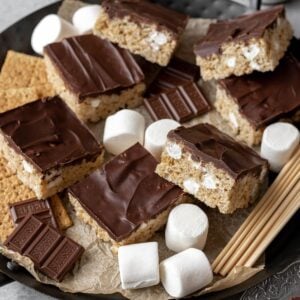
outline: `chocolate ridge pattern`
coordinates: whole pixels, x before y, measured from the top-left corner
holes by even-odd
[[[204,123],[205,124],[199,124],[189,128],[181,127],[178,128],[169,132],[167,140],[174,141],[183,145],[183,152],[185,147],[192,155],[192,159],[196,161],[203,161],[207,163],[213,163],[218,168],[224,169],[227,172],[235,179],[241,177],[245,174],[252,172],[258,176],[261,170],[261,166],[267,164],[267,161],[263,159],[253,150],[245,145],[239,143],[226,134],[220,131],[212,125]]]
[[[120,89],[131,87],[144,80],[144,74],[135,60],[128,50],[122,49],[106,40],[92,34],[88,34],[67,38],[60,42],[53,43],[48,45],[44,48],[44,52],[50,59],[56,68],[63,80],[70,90],[78,96],[79,102],[83,102],[85,98],[98,96],[102,94],[110,94],[114,92],[118,93]]]
[[[234,19],[229,20],[219,21],[210,25],[207,33],[194,47],[194,53],[198,56],[203,57],[207,57],[213,54],[219,54],[221,51],[221,46],[227,42],[235,42],[242,41],[246,42],[254,38],[261,38],[266,29],[273,25],[279,16],[284,16],[284,5],[279,5],[272,8],[256,12],[248,15],[244,15]]]
[[[85,159],[88,160],[93,160],[97,158],[103,150],[89,129],[80,121],[69,107],[57,96],[50,98],[46,98],[35,101],[9,111],[0,114],[0,130],[11,147],[42,172],[45,172],[52,168],[59,167],[80,162]]]
[[[111,237],[116,241],[120,241],[127,237],[139,227],[143,223],[148,221],[175,203],[183,193],[181,189],[162,178],[154,172],[157,165],[156,159],[139,144],[136,144],[110,161],[102,168],[97,170],[87,177],[69,188],[71,195],[76,198],[92,218],[96,220],[99,225],[106,230]]]

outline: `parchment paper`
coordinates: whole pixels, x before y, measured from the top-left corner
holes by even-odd
[[[39,281],[46,284],[52,284],[67,292],[74,293],[79,292],[83,293],[102,294],[109,294],[118,292],[131,299],[141,299],[146,300],[154,299],[158,300],[163,299],[168,299],[168,296],[161,285],[149,288],[134,290],[122,290],[120,283],[117,256],[111,252],[109,243],[102,242],[96,238],[94,231],[87,225],[81,222],[75,215],[70,204],[66,203],[69,212],[74,222],[74,226],[66,231],[66,235],[72,238],[84,247],[85,251],[80,261],[76,266],[71,274],[67,275],[63,282],[57,283],[35,271],[33,264],[29,259],[6,249],[5,247],[1,247],[2,253],[10,258],[15,260],[24,267]],[[218,254],[230,239],[253,208],[254,205],[246,209],[241,209],[230,215],[221,215],[218,210],[209,208],[198,202],[199,206],[207,213],[209,221],[209,231],[206,245],[204,250],[211,263]],[[236,285],[248,279],[262,269],[264,259],[262,258],[255,268],[236,267],[231,274],[224,278],[220,276],[215,276],[213,283],[209,286],[195,295],[205,294],[214,291],[219,291]],[[177,55],[189,61],[193,61],[192,46],[197,39],[204,35],[209,25],[214,20],[200,19],[191,19],[182,40],[182,44],[178,50]],[[207,122],[213,124],[222,130],[230,134],[230,129],[222,122],[220,117],[214,110],[204,116],[197,118],[186,124],[187,125],[203,122]],[[83,5],[81,2],[73,0],[65,0],[60,10],[60,14],[70,20],[73,10]],[[164,241],[164,233],[163,231],[156,234],[151,240],[159,242],[160,261],[174,254],[166,248]],[[208,83],[199,82],[206,94],[213,104],[215,96],[215,84],[212,82]],[[97,138],[102,139],[103,128],[104,122],[90,126]],[[148,125],[151,121],[150,117],[143,107],[138,107],[137,111],[141,112],[145,117]]]

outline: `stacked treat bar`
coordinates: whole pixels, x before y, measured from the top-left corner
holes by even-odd
[[[44,18],[37,26],[32,37],[32,44],[38,53],[44,55],[44,59],[9,51],[0,74],[0,165],[4,180],[1,185],[9,191],[12,184],[18,190],[9,193],[0,201],[4,221],[0,225],[1,248],[9,252],[16,252],[30,259],[38,271],[56,281],[62,280],[84,253],[82,246],[68,237],[68,232],[62,232],[73,224],[58,194],[64,190],[77,218],[90,227],[99,241],[110,243],[113,253],[118,253],[121,283],[124,289],[143,288],[161,283],[172,297],[183,297],[200,289],[211,283],[213,276],[209,262],[203,251],[210,221],[198,205],[202,203],[225,214],[244,208],[257,199],[268,173],[268,162],[249,146],[260,144],[266,126],[283,118],[292,122],[299,119],[300,97],[300,62],[297,54],[298,40],[289,45],[293,35],[282,6],[233,19],[211,24],[206,35],[195,45],[194,50],[198,66],[174,56],[188,21],[187,16],[144,0],[104,0],[101,7],[94,7],[76,12],[73,18],[74,26],[57,16]],[[167,248],[179,253],[159,263],[158,243],[146,241],[166,225],[165,237]],[[212,125],[199,121],[201,116],[208,114],[215,109],[232,130],[231,137]],[[199,84],[200,70],[203,81],[217,80],[216,99],[208,99]],[[86,125],[105,119],[103,142],[99,142]],[[286,151],[290,155],[299,141],[299,136],[292,129],[286,140],[294,139]],[[145,115],[131,109],[142,105],[146,109],[153,122],[146,128]],[[56,35],[47,36],[47,31],[55,23]],[[93,27],[86,19],[97,12]],[[115,156],[104,162],[104,150]],[[265,157],[276,148],[268,145]],[[199,124],[188,127],[187,121],[194,121]]]

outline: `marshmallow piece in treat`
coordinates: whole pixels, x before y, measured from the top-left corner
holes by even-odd
[[[160,273],[161,281],[165,289],[170,296],[177,298],[184,297],[199,290],[204,287],[211,283],[213,279],[213,275],[211,267],[209,262],[205,254],[200,250],[194,248],[190,248],[165,260],[160,263]]]
[[[181,125],[177,122],[173,120],[169,119],[162,119],[153,123],[147,127],[145,134],[145,148],[159,161],[160,161],[160,157],[164,146],[167,140],[167,134],[172,130],[180,126]]]
[[[144,138],[145,124],[145,120],[143,116],[139,113],[135,111],[127,109],[123,109],[112,115],[107,118],[105,124],[103,140],[104,146],[109,153],[116,155],[118,155],[130,147],[138,142],[143,145]]]
[[[158,242],[148,242],[146,243],[141,243],[122,246],[119,248],[118,253],[119,268],[121,280],[122,288],[125,289],[135,289],[147,287],[151,286],[156,285],[160,282],[159,268]]]
[[[35,52],[41,55],[43,54],[43,48],[48,44],[60,41],[65,38],[76,35],[78,35],[78,31],[74,28],[72,24],[69,23],[65,20],[54,14],[51,14],[44,17],[36,26],[33,31],[31,38],[31,46]]]
[[[298,129],[294,125],[287,123],[279,122],[270,125],[264,130],[261,147],[261,156],[269,161],[271,170],[275,172],[279,172],[287,161],[288,161],[295,149],[299,144],[300,139],[300,135]]]
[[[185,250],[189,248],[194,248],[203,249],[205,245],[209,226],[208,219],[205,213],[197,205],[191,204],[181,204],[172,209],[169,215],[167,224],[165,232],[165,239],[167,247],[171,250],[175,252],[179,252]]]
[[[74,26],[78,31],[80,34],[87,33],[91,33],[95,24],[96,21],[100,15],[102,9],[100,5],[88,5],[78,9],[74,14],[72,18],[72,22]]]

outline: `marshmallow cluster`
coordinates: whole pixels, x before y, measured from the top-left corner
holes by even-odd
[[[169,131],[180,126],[179,122],[169,119],[165,119],[159,120],[149,125],[145,132],[145,119],[141,114],[133,110],[124,109],[108,117],[105,124],[103,142],[106,150],[112,154],[117,155],[121,153],[128,148],[138,142],[143,145],[143,142],[145,148],[159,161],[164,146],[167,140],[167,135]]]
[[[275,172],[279,172],[288,160],[296,148],[299,144],[300,139],[300,135],[298,129],[294,126],[288,123],[279,122],[270,125],[264,130],[261,147],[261,156],[268,160],[271,169]]]
[[[44,17],[36,26],[33,31],[31,38],[31,45],[33,50],[38,54],[43,55],[43,48],[47,45],[51,43],[58,42],[65,38],[81,34],[91,33],[95,23],[101,12],[101,5],[89,5],[81,8],[76,11],[73,16],[72,21],[73,25],[55,14],[51,14]]]

